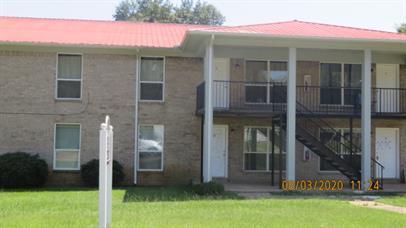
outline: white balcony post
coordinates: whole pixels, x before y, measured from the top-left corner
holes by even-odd
[[[213,47],[214,35],[210,39],[210,40],[205,49],[204,66],[205,91],[204,125],[203,146],[203,181],[208,182],[212,180],[210,163],[211,161],[212,136],[213,120],[212,90],[213,74]]]
[[[286,144],[286,180],[291,181],[295,180],[295,150],[296,118],[296,48],[289,48],[288,74],[287,95],[287,130],[286,135],[287,139]]]
[[[361,158],[362,156],[361,162],[362,160],[361,168],[362,172],[361,176],[363,189],[366,190],[369,185],[369,181],[371,177],[371,50],[364,50],[363,68],[362,81],[362,113],[361,117],[362,137],[362,153]]]

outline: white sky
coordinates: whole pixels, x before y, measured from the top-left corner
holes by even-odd
[[[226,21],[225,25],[236,25],[245,24],[264,23],[297,19],[300,20],[333,24],[375,29],[390,31],[395,31],[395,26],[401,23],[406,23],[406,0],[208,0],[206,1],[216,6],[226,17]],[[66,18],[89,19],[113,20],[114,11],[120,0],[0,0],[0,16],[7,16],[35,17],[52,18]],[[181,0],[172,0],[173,3],[179,3]]]

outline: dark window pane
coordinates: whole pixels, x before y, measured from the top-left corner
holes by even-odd
[[[141,83],[141,88],[140,99],[143,100],[159,100],[157,101],[163,100],[163,84],[159,83]]]
[[[320,138],[321,142],[331,149],[335,152],[339,154],[341,153],[341,142],[340,133],[335,134],[337,133],[331,131],[327,131],[320,129]]]
[[[274,156],[274,168],[275,166],[274,170],[279,170],[280,165],[278,164],[280,164],[279,157],[280,155],[275,153]],[[285,170],[286,168],[286,155],[284,154],[282,154],[282,158],[281,162],[282,166],[282,170]],[[270,154],[269,157],[269,164],[270,168],[269,168],[271,171],[272,167],[272,154]]]
[[[74,124],[57,124],[56,126],[55,141],[55,149],[79,149],[80,147],[80,125]]]
[[[287,101],[287,87],[283,85],[272,85],[274,86],[270,86],[270,103],[286,103]]]
[[[344,86],[347,87],[361,87],[361,80],[362,68],[361,64],[345,64],[344,67]]]
[[[266,153],[268,150],[268,137],[267,128],[246,128],[245,130],[244,137],[244,141],[245,151],[248,152],[262,152]]]
[[[63,81],[59,80],[58,82],[57,95],[58,98],[80,98],[81,96],[81,82],[79,81]]]
[[[154,169],[158,170],[162,168],[161,166],[162,162],[162,153],[158,152],[139,152],[139,169]]]
[[[321,67],[320,72],[320,86],[322,87],[320,93],[320,100],[321,104],[341,104],[341,64],[322,63],[320,66]]]
[[[346,88],[348,89],[344,89],[344,101],[346,105],[354,105],[359,108],[361,108],[361,89],[350,89]]]
[[[266,170],[266,154],[261,154],[250,153],[243,155],[245,156],[244,161],[244,169],[247,170]]]
[[[340,134],[336,134],[335,132],[329,131],[322,131],[322,129],[320,129],[320,138],[321,142],[331,149],[339,155],[341,155],[341,141]],[[335,171],[337,170],[326,161],[321,158],[320,159],[320,170],[323,171]]]
[[[271,61],[270,64],[270,71],[269,80],[270,82],[279,83],[285,83],[287,82],[288,74],[287,66],[287,62],[279,62]]]
[[[286,71],[286,73],[288,69],[287,62],[275,61],[270,61],[270,70],[273,71]]]
[[[345,64],[344,67],[344,87],[347,87],[344,91],[344,103],[347,105],[354,105],[358,107],[361,103],[360,98],[361,100],[361,82],[362,66],[359,64]]]
[[[80,79],[82,74],[82,57],[81,55],[77,55],[59,54],[58,57],[58,79]]]
[[[320,77],[321,81],[320,83],[322,87],[340,87],[341,85],[341,64],[333,64],[327,63],[323,63],[321,64],[321,68]]]
[[[246,98],[246,102],[255,103],[266,103],[267,101],[267,87],[265,86],[246,86],[245,88]]]
[[[338,89],[332,88],[321,88],[320,95],[320,100],[321,104],[341,104],[341,88],[336,88]]]
[[[141,81],[163,81],[163,77],[164,65],[163,58],[156,58],[144,57],[142,58],[141,59],[141,74],[140,72],[141,77]]]
[[[246,61],[246,76],[245,74],[246,81],[253,82],[266,82],[267,80],[267,61]]]

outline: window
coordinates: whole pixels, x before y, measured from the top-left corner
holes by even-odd
[[[59,170],[79,170],[80,145],[80,124],[56,124],[55,130],[54,155],[54,169]]]
[[[268,127],[246,127],[244,130],[244,170],[257,171],[267,171],[272,169],[272,128]],[[285,169],[285,152],[283,149],[281,155],[279,147],[279,128],[275,128],[274,157],[274,166],[275,170],[279,170],[279,156],[282,156],[282,165],[282,169]]]
[[[56,99],[81,99],[82,75],[82,55],[64,54],[58,54],[57,69],[57,80]]]
[[[140,81],[140,100],[149,101],[163,101],[164,87],[164,58],[160,57],[159,58],[145,57],[141,57]]]
[[[246,89],[246,102],[251,103],[286,103],[286,84],[288,75],[287,66],[286,62],[266,61],[262,61],[254,60],[256,61],[247,60],[246,63],[246,75],[245,75],[247,83],[245,87]]]
[[[352,164],[359,170],[361,165],[361,152],[357,150],[353,157],[349,154],[350,142],[350,129],[334,129],[337,131],[345,138],[340,137],[339,135],[335,135],[333,131],[326,131],[320,132],[320,138],[323,144],[335,143],[335,145],[340,145],[339,156],[343,159]],[[352,139],[353,143],[356,147],[361,148],[361,132],[359,128],[353,130],[353,134]],[[338,171],[333,167],[326,161],[322,159],[319,159],[320,171]]]
[[[320,84],[321,88],[320,95],[320,100],[321,104],[349,105],[359,105],[361,92],[360,88],[361,84],[361,72],[362,68],[360,64],[320,63]]]
[[[139,127],[138,144],[138,159],[139,163],[137,168],[142,171],[163,171],[163,149],[164,131],[164,127],[161,125],[142,125]]]

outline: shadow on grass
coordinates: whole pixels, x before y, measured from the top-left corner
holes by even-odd
[[[181,201],[204,200],[213,200],[236,199],[244,199],[233,192],[225,192],[221,194],[217,195],[203,195],[205,196],[198,195],[192,192],[191,187],[185,186],[173,186],[169,187],[137,187],[127,188],[122,202],[151,202],[174,201]]]

